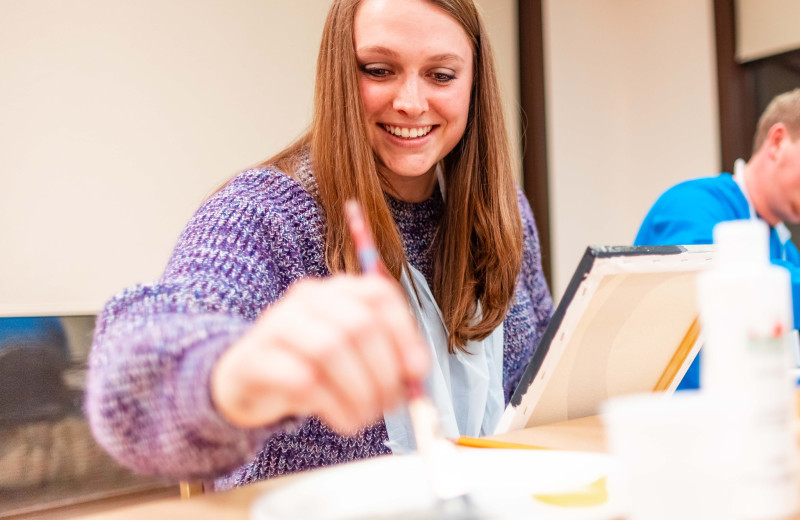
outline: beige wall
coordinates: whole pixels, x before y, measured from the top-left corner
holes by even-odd
[[[796,0],[736,0],[736,32],[737,36],[736,49],[737,58],[741,61],[749,61],[793,50],[800,48],[800,3]]]
[[[544,8],[549,170],[553,276],[553,297],[560,298],[587,245],[630,245],[647,210],[663,190],[680,180],[718,173],[718,128],[712,7],[712,0],[544,0]]]
[[[158,276],[183,225],[203,198],[234,172],[271,154],[300,133],[309,120],[315,56],[327,2],[320,0],[174,0],[169,2],[110,0],[0,0],[0,199],[0,314],[95,313],[107,298],[122,287]],[[553,294],[559,298],[587,244],[630,244],[645,211],[662,190],[681,179],[716,173],[718,149],[711,0],[545,0],[546,72],[554,275]],[[514,143],[518,143],[516,0],[480,0],[497,54]]]
[[[475,0],[487,26],[493,48],[505,108],[504,113],[512,145],[512,151],[517,161],[517,174],[521,177],[521,136],[519,92],[519,69],[517,0]]]
[[[321,0],[24,0],[0,0],[0,245],[0,315],[93,313],[121,287],[158,277],[177,236],[196,207],[213,189],[235,172],[270,155],[300,134],[310,119],[315,55],[328,2]],[[507,96],[507,113],[513,117],[517,104],[515,0],[481,0],[495,45]],[[513,118],[511,128],[515,132],[519,124]]]

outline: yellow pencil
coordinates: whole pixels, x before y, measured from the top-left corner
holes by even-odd
[[[507,449],[529,449],[533,450],[546,449],[550,449],[544,447],[515,443],[466,436],[460,436],[455,442],[457,445],[469,447],[484,448]]]

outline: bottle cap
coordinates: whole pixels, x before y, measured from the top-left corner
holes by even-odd
[[[752,219],[746,220],[737,220],[721,222],[713,228],[713,238],[717,253],[717,262],[721,264],[742,263],[754,263],[763,264],[769,262],[769,229],[764,221]]]

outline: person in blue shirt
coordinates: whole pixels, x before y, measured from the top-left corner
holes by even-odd
[[[672,187],[661,195],[647,214],[634,241],[634,245],[667,245],[712,244],[712,228],[719,222],[740,219],[761,219],[770,225],[770,256],[773,263],[787,268],[791,274],[795,329],[800,325],[800,255],[784,222],[800,224],[800,88],[778,95],[772,100],[759,119],[753,145],[753,152],[749,162],[739,159],[735,162],[733,174],[723,173],[716,176],[689,180]],[[699,388],[699,354],[677,389]]]

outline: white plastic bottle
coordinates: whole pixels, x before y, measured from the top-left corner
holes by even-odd
[[[703,392],[721,395],[737,403],[736,431],[730,432],[740,440],[741,450],[730,455],[739,459],[740,473],[730,498],[739,503],[742,518],[757,520],[790,518],[800,510],[800,480],[794,387],[791,374],[792,360],[791,352],[792,308],[790,277],[788,271],[769,262],[769,232],[765,223],[755,220],[723,222],[714,227],[715,265],[698,277],[698,302],[706,341],[703,351],[701,378]]]

